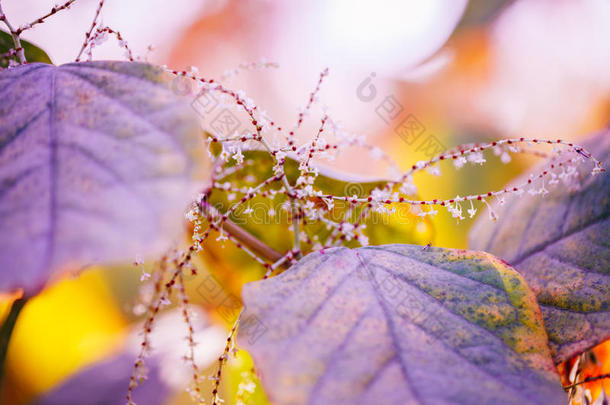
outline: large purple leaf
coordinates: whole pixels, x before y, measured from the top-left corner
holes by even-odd
[[[125,398],[130,377],[133,370],[133,356],[124,354],[90,366],[77,373],[36,401],[34,405],[125,405]],[[160,366],[154,361],[150,361],[146,382],[140,387],[134,391],[134,400],[137,404],[148,405],[160,405],[164,403],[171,392],[170,386],[160,376]]]
[[[537,295],[555,361],[560,362],[610,338],[610,175],[606,172],[594,177],[590,176],[591,165],[581,165],[580,171],[582,182],[578,190],[563,186],[550,189],[551,193],[542,198],[525,197],[508,199],[499,211],[500,221],[496,224],[480,219],[470,232],[470,248],[489,251],[507,261],[520,272]],[[601,161],[606,169],[610,169],[610,131],[605,130],[583,144]]]
[[[561,403],[566,400],[552,361],[539,309],[534,296],[518,273],[501,261],[485,253],[405,245],[384,246],[354,249],[338,248],[311,254],[276,278],[246,284],[242,296],[247,309],[244,319],[258,319],[265,327],[265,333],[253,335],[250,328],[240,328],[237,342],[251,352],[269,398],[277,404],[520,404]]]
[[[147,256],[165,249],[181,228],[183,211],[190,195],[193,157],[199,132],[197,121],[187,102],[173,93],[162,70],[142,63],[106,62],[91,62],[56,66],[36,63],[0,71],[0,291],[23,288],[28,295],[39,290],[53,273],[66,268],[78,268],[94,262],[133,259],[136,254]]]

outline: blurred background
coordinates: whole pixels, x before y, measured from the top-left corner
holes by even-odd
[[[279,67],[241,73],[230,81],[229,87],[243,90],[278,123],[289,128],[305,105],[322,69],[329,68],[316,108],[297,136],[303,141],[312,137],[319,125],[320,106],[330,113],[333,121],[349,131],[366,135],[369,142],[389,154],[402,169],[454,145],[510,137],[560,138],[574,140],[607,126],[610,120],[610,2],[606,0],[411,0],[172,0],[107,0],[102,13],[102,23],[120,32],[139,59],[181,70],[195,65],[203,77],[216,78],[239,64],[264,60],[277,63]],[[118,404],[123,402],[143,320],[139,301],[142,267],[128,264],[118,267],[89,269],[77,277],[58,281],[26,305],[17,324],[9,350],[2,404]],[[242,283],[261,277],[261,270],[243,269],[226,260],[228,250],[216,247],[210,255],[196,259],[200,274],[188,280],[188,293],[197,307],[197,361],[210,375],[213,371],[232,319],[218,310],[224,299],[238,299]],[[138,389],[145,404],[188,404],[189,396],[183,389],[189,373],[181,358],[186,347],[184,326],[170,305],[152,345],[157,348],[148,383]],[[481,169],[473,168],[445,172],[441,177],[423,175],[416,180],[423,198],[441,198],[500,188],[535,162],[532,158],[517,159],[504,166],[497,157]],[[71,8],[23,35],[46,51],[56,65],[74,61],[94,14],[98,0],[78,0]],[[383,162],[370,159],[367,151],[351,150],[332,164],[333,169],[356,176],[382,177],[388,174]],[[441,213],[434,219],[434,234],[427,239],[435,246],[465,248],[470,219],[456,225],[455,220]],[[16,26],[46,14],[55,2],[43,0],[3,0],[4,12]],[[246,352],[241,354],[231,361],[222,387],[226,404],[234,403],[239,383],[253,366]],[[125,59],[124,51],[111,39],[94,51],[94,59]],[[608,344],[597,349],[606,366],[597,371],[609,373]],[[253,403],[266,403],[258,384],[251,397]],[[12,297],[2,297],[0,315],[6,312]],[[600,383],[589,387],[599,393]]]

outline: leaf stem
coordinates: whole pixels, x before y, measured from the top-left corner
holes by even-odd
[[[1,392],[4,375],[4,370],[8,348],[13,330],[20,313],[27,301],[28,298],[22,297],[15,300],[12,304],[9,313],[0,330],[0,392]]]
[[[223,230],[241,242],[245,246],[255,253],[272,262],[276,262],[282,259],[284,255],[272,248],[250,233],[239,226],[229,219],[228,218],[223,221]],[[201,208],[210,212],[214,217],[222,217],[222,214],[217,211],[213,206],[206,202],[201,202]]]

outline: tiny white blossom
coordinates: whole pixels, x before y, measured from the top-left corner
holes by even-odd
[[[331,198],[324,198],[323,200],[325,203],[329,211],[333,209],[334,207],[334,200]]]
[[[464,156],[459,156],[458,158],[454,159],[453,164],[454,162],[454,166],[458,169],[462,168],[467,162],[466,158],[462,157]]]
[[[468,155],[467,160],[473,163],[476,163],[481,165],[486,162],[485,158],[483,156],[482,152],[473,152]]]
[[[413,182],[413,180],[412,176],[408,176],[410,177],[403,183],[401,185],[399,189],[400,193],[402,193],[406,195],[413,195],[417,193],[417,188]]]
[[[473,218],[475,215],[477,210],[478,209],[474,208],[473,202],[474,201],[470,200],[471,206],[471,208],[467,210],[468,213],[470,218]]]
[[[496,220],[497,222],[498,217],[494,210],[493,210],[491,206],[486,200],[482,200],[486,205],[488,209],[490,219],[495,222]]]
[[[242,164],[244,160],[244,156],[242,153],[241,149],[237,148],[237,151],[233,154],[233,158],[238,164]]]
[[[223,230],[221,229],[219,236],[216,239],[216,241],[220,241],[223,242],[229,239],[228,238],[226,235],[225,235]]]
[[[440,176],[441,174],[440,167],[437,165],[433,166],[429,166],[427,169],[427,172],[432,175],[436,176]]]

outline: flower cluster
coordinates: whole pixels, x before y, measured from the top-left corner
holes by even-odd
[[[418,218],[434,217],[443,208],[458,221],[475,216],[480,206],[486,207],[492,221],[498,218],[491,202],[502,205],[506,195],[547,195],[550,188],[562,182],[571,187],[578,183],[579,173],[577,166],[585,161],[593,162],[592,176],[605,170],[588,151],[568,141],[519,137],[478,144],[460,145],[428,160],[417,162],[402,174],[388,156],[376,146],[367,144],[364,138],[345,131],[332,121],[326,109],[322,109],[319,129],[310,140],[299,144],[295,135],[318,100],[318,91],[328,71],[322,73],[304,108],[299,112],[296,123],[287,129],[277,124],[242,91],[234,91],[211,79],[200,77],[196,71],[167,70],[174,75],[192,80],[199,85],[197,95],[216,94],[224,107],[229,106],[236,112],[245,113],[252,127],[244,133],[222,134],[213,127],[206,126],[208,148],[213,167],[209,185],[194,202],[186,217],[193,225],[193,244],[182,255],[182,259],[175,267],[176,275],[189,262],[193,254],[203,249],[204,241],[215,231],[218,241],[230,241],[265,268],[265,277],[299,259],[303,254],[355,241],[362,245],[369,244],[364,221],[370,213],[391,214],[397,204],[410,205]],[[528,154],[549,159],[536,176],[529,177],[523,183],[497,190],[446,199],[418,200],[413,176],[422,171],[441,176],[440,164],[444,161],[452,162],[456,171],[467,165],[484,165],[487,161],[486,153],[491,151],[504,163],[510,162],[514,154]],[[315,162],[333,159],[347,147],[359,147],[368,149],[372,158],[382,159],[388,163],[395,176],[366,193],[350,194],[347,187],[342,194],[330,194],[317,185],[316,180],[322,174]],[[257,197],[271,202],[279,197],[284,198],[279,210],[288,214],[287,229],[292,231],[293,241],[292,248],[285,252],[278,252],[255,238],[232,221],[231,217],[239,211],[246,219],[255,212],[250,203]],[[218,372],[211,378],[215,381],[214,404],[219,403],[218,390],[223,365],[234,348],[234,338],[239,320],[231,328],[224,354],[218,358]],[[259,180],[249,172],[260,163],[248,158],[253,151],[264,154],[272,159],[272,176]],[[330,231],[325,237],[307,232],[307,224],[319,221]],[[225,193],[230,206],[219,209],[209,200],[215,192]],[[330,215],[336,204],[345,204],[349,213],[359,211],[355,218],[351,214],[338,219]],[[267,215],[273,217],[279,214],[270,203]],[[543,145],[550,145],[550,152],[535,148]],[[232,176],[239,172],[249,173],[240,177]],[[272,65],[247,65],[242,66],[268,67]],[[239,73],[237,69],[232,71],[231,76]]]

